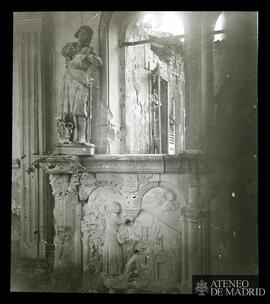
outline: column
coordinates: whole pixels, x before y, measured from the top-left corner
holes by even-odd
[[[46,254],[45,246],[45,242],[47,238],[46,224],[46,206],[49,199],[48,194],[46,175],[38,169],[33,175],[27,174],[27,169],[34,160],[36,155],[40,155],[46,152],[49,147],[49,140],[47,135],[48,117],[45,109],[46,91],[44,73],[47,69],[48,64],[46,62],[48,55],[45,56],[47,43],[45,41],[46,26],[47,22],[42,14],[20,13],[15,13],[14,18],[14,34],[15,45],[14,56],[18,65],[17,85],[15,82],[14,91],[19,91],[20,130],[21,170],[22,177],[21,206],[21,225],[20,248],[20,257],[24,257],[38,259],[44,259]]]
[[[201,60],[201,12],[190,12],[186,14],[189,26],[185,32],[184,55],[186,86],[185,94],[186,96],[185,108],[187,116],[186,135],[186,144],[185,142],[186,149],[202,149],[202,93]]]
[[[202,258],[202,231],[203,227],[202,222],[202,213],[199,207],[198,195],[199,191],[199,178],[197,174],[192,174],[189,176],[188,195],[188,204],[181,209],[181,216],[180,220],[182,235],[181,243],[182,253],[182,274],[181,291],[184,293],[192,293],[192,275],[197,275],[202,274],[202,267],[203,263]]]
[[[81,219],[81,204],[79,200],[78,192],[79,178],[74,174],[69,174],[65,173],[59,174],[55,174],[51,173],[49,177],[55,199],[54,216],[54,227],[55,231],[54,242],[55,249],[54,250],[54,265],[53,269],[54,273],[61,273],[70,276],[74,275],[74,272],[80,275],[81,265],[81,241],[80,239],[81,235],[80,231]]]

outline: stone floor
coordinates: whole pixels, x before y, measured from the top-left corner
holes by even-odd
[[[22,259],[18,260],[12,260],[11,264],[10,281],[10,291],[15,292],[40,292],[45,290],[48,280],[48,275],[46,270],[46,266],[44,261],[40,261],[28,259]]]
[[[81,281],[81,277],[73,271],[71,271],[72,275],[67,276],[65,273],[48,273],[45,261],[30,260],[26,259],[18,261],[11,262],[10,289],[11,292],[45,292],[53,293],[57,292],[62,293],[118,293],[124,294],[133,293],[162,293],[162,287],[151,292],[144,290],[135,289],[130,287],[123,290],[119,289],[115,290],[110,290],[104,286],[102,287],[94,288],[98,283],[97,279],[91,280],[88,277]],[[180,292],[175,290],[165,292],[174,294]],[[83,281],[86,280],[87,284]]]

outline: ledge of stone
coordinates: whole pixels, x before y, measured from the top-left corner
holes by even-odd
[[[174,174],[181,173],[201,173],[206,171],[207,169],[205,154],[201,151],[195,150],[186,150],[177,155],[151,154],[122,154],[112,155],[74,156],[59,156],[58,154],[47,156],[48,161],[42,161],[43,169],[49,173],[70,173],[74,172],[74,161],[76,164],[76,172],[110,173],[163,173],[170,173]],[[52,167],[50,163],[54,158],[58,158],[63,157],[63,162]]]
[[[94,172],[130,173],[164,173],[164,164],[163,155],[159,155],[141,154],[136,155],[95,155],[92,157],[81,157],[81,164],[85,167],[87,171]]]

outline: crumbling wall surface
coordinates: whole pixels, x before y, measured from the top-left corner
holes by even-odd
[[[111,17],[109,24],[106,24],[108,32],[108,41],[106,42],[107,37],[104,35],[102,43],[102,47],[108,47],[108,55],[103,48],[104,53],[105,51],[104,57],[108,60],[107,65],[103,67],[103,73],[102,77],[103,81],[102,86],[104,88],[104,92],[100,92],[108,99],[106,100],[101,100],[108,109],[110,115],[106,115],[111,128],[111,130],[103,140],[106,142],[106,154],[114,154],[123,153],[122,148],[124,141],[124,132],[122,132],[121,101],[120,94],[121,89],[120,76],[120,69],[125,68],[120,65],[120,54],[121,50],[119,49],[120,29],[119,24],[122,20],[122,18],[119,18],[118,13],[114,12]],[[105,76],[107,72],[109,74]]]
[[[183,56],[175,53],[168,46],[164,46],[164,54],[157,54],[153,51],[150,43],[146,43],[125,47],[125,66],[124,77],[125,85],[121,93],[124,97],[125,101],[126,119],[126,145],[127,153],[149,153],[151,150],[151,103],[150,80],[151,72],[159,65],[161,78],[168,82],[168,124],[171,117],[171,122],[175,124],[176,132],[176,144],[178,147],[177,152],[183,149],[184,145],[184,103],[185,95],[184,88],[185,84]],[[132,25],[132,22],[127,28],[125,40],[129,42],[140,41],[150,39],[145,31],[137,24]],[[168,52],[172,55],[170,59],[167,58]]]
[[[125,54],[125,91],[126,119],[127,137],[126,142],[128,153],[148,153],[150,144],[149,139],[149,133],[150,129],[149,120],[150,106],[149,95],[149,75],[150,71],[147,70],[148,63],[151,59],[157,64],[158,58],[151,52],[149,44],[138,45],[126,47]],[[134,27],[129,29],[126,36],[127,41],[136,41],[148,39],[147,35],[135,25]],[[148,59],[146,56],[148,52]]]

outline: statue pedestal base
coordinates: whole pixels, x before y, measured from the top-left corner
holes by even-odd
[[[72,155],[85,155],[90,156],[95,154],[95,145],[93,144],[76,144],[73,143],[69,144],[55,145],[55,152],[58,153]]]

